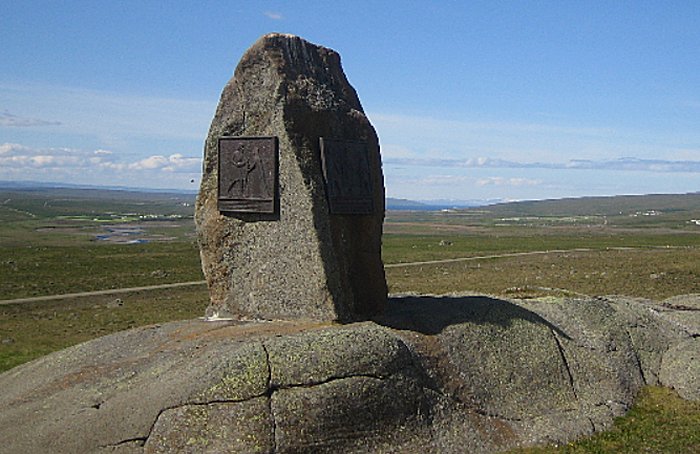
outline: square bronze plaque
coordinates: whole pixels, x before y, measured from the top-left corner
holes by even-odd
[[[277,190],[278,142],[276,137],[220,137],[218,143],[218,207],[220,212],[275,213],[275,199]]]
[[[369,161],[369,154],[368,145],[363,142],[359,142],[320,138],[320,144],[322,165],[330,211],[331,214],[345,214],[356,215],[371,214],[373,210],[373,199],[372,182]]]

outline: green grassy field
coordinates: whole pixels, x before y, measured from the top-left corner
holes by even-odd
[[[428,293],[473,292],[509,297],[527,298],[550,294],[625,295],[656,299],[687,293],[700,293],[700,226],[691,221],[700,219],[700,194],[680,196],[656,196],[529,202],[450,212],[388,212],[382,249],[390,291]],[[103,191],[56,190],[0,191],[0,300],[17,298],[202,280],[195,240],[191,196]],[[31,359],[105,334],[142,325],[202,316],[209,297],[204,285],[184,288],[145,291],[109,296],[71,298],[55,301],[0,305],[0,372]],[[620,419],[612,431],[560,449],[566,452],[697,452],[699,426],[700,406],[680,400],[667,390],[652,388],[645,390],[631,414]],[[401,263],[464,259],[453,262],[405,266]],[[132,238],[145,240],[145,244],[127,244]],[[114,231],[130,232],[119,237]]]
[[[3,299],[7,299],[149,285],[167,283],[193,281],[203,279],[199,265],[198,249],[193,242],[165,242],[159,243],[124,245],[112,244],[98,245],[91,243],[72,246],[52,246],[0,247],[0,294]]]
[[[104,335],[140,326],[177,320],[190,319],[202,316],[208,303],[208,294],[205,285],[182,288],[136,292],[124,295],[70,298],[59,301],[39,302],[5,305],[0,306],[0,371],[6,370],[37,357]]]
[[[194,237],[193,210],[194,197],[175,194],[150,194],[115,191],[59,189],[58,190],[0,191],[0,299],[8,299],[199,280],[203,279]],[[142,244],[124,244],[133,238],[148,241]],[[114,235],[115,228],[135,233]]]

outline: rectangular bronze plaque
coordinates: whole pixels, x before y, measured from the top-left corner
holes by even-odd
[[[363,142],[348,141],[324,138],[320,138],[321,157],[330,214],[345,214],[356,215],[371,214],[373,210],[373,200],[372,181],[369,163],[369,152],[368,145]]]
[[[274,213],[277,188],[278,160],[278,142],[276,137],[220,137],[218,141],[218,207],[220,212]]]

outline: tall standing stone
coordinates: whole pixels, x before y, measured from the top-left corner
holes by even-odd
[[[384,190],[377,134],[364,113],[357,95],[344,74],[338,53],[291,35],[269,34],[259,39],[243,56],[232,78],[224,89],[205,144],[203,176],[195,214],[203,271],[209,286],[211,302],[206,315],[251,319],[307,319],[327,321],[349,321],[365,318],[382,310],[386,302],[387,289],[381,256],[381,238],[384,213]],[[246,153],[249,158],[246,165],[239,156]]]

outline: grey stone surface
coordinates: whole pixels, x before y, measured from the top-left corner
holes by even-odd
[[[294,387],[279,390],[272,396],[272,407],[276,420],[276,444],[278,452],[325,452],[329,453],[355,451],[360,452],[373,452],[377,446],[383,444],[398,447],[418,438],[429,438],[429,402],[418,380],[399,375],[383,378],[366,375],[360,375],[336,379],[311,387]]]
[[[0,402],[1,439],[9,442],[2,445],[13,452],[87,452],[102,447],[114,447],[135,440],[145,440],[161,411],[188,403],[204,403],[214,400],[243,400],[264,394],[267,388],[267,367],[266,356],[259,342],[241,342],[246,336],[246,326],[227,327],[220,324],[191,321],[122,332],[73,347],[11,370],[2,375],[3,391]],[[221,328],[226,328],[227,337],[222,337]]]
[[[218,402],[199,405],[186,405],[163,411],[159,417],[143,449],[144,453],[238,453],[242,454],[253,453],[268,453],[274,450],[274,435],[272,429],[272,417],[267,397],[259,397],[243,402]]]
[[[653,308],[653,302],[619,297],[510,301],[474,296],[392,298],[385,314],[372,321],[342,325],[314,322],[216,322],[188,321],[141,328],[97,339],[18,367],[0,375],[0,437],[3,453],[47,452],[60,453],[227,452],[308,453],[328,452],[479,453],[544,442],[562,442],[606,428],[631,405],[639,388],[656,377],[688,399],[698,398],[698,341]]]
[[[224,89],[205,144],[203,177],[195,213],[203,270],[210,289],[211,301],[207,314],[252,319],[301,319],[350,321],[363,319],[382,310],[386,302],[387,289],[381,258],[381,237],[384,212],[384,189],[377,135],[364,113],[356,93],[347,80],[336,52],[291,35],[272,34],[261,37],[243,56],[231,80]],[[279,138],[279,208],[276,214],[221,214],[217,207],[217,139],[222,136],[275,136]],[[374,212],[370,215],[330,215],[322,173],[319,141],[320,137],[366,142],[369,150],[369,180],[372,188]]]
[[[654,308],[666,318],[682,328],[691,335],[700,336],[700,294],[689,294],[687,295],[681,295],[666,299],[659,305]]]
[[[395,336],[373,323],[367,322],[348,326],[338,326],[318,332],[306,333],[271,339],[266,343],[271,369],[271,385],[277,387],[286,387],[296,384],[310,385],[322,383],[335,379],[361,375],[383,378],[391,375],[411,364],[412,356],[405,344]]]
[[[663,384],[674,389],[683,398],[689,400],[700,401],[700,337],[695,337],[686,340],[674,346],[665,353],[661,364],[660,379]]]
[[[660,384],[658,375],[663,355],[668,348],[686,338],[686,334],[682,328],[679,331],[679,325],[672,321],[673,315],[681,312],[674,309],[666,310],[667,317],[658,311],[664,306],[648,300],[617,296],[610,303],[612,307],[625,322],[627,331],[634,346],[645,383],[649,385],[656,385]]]

